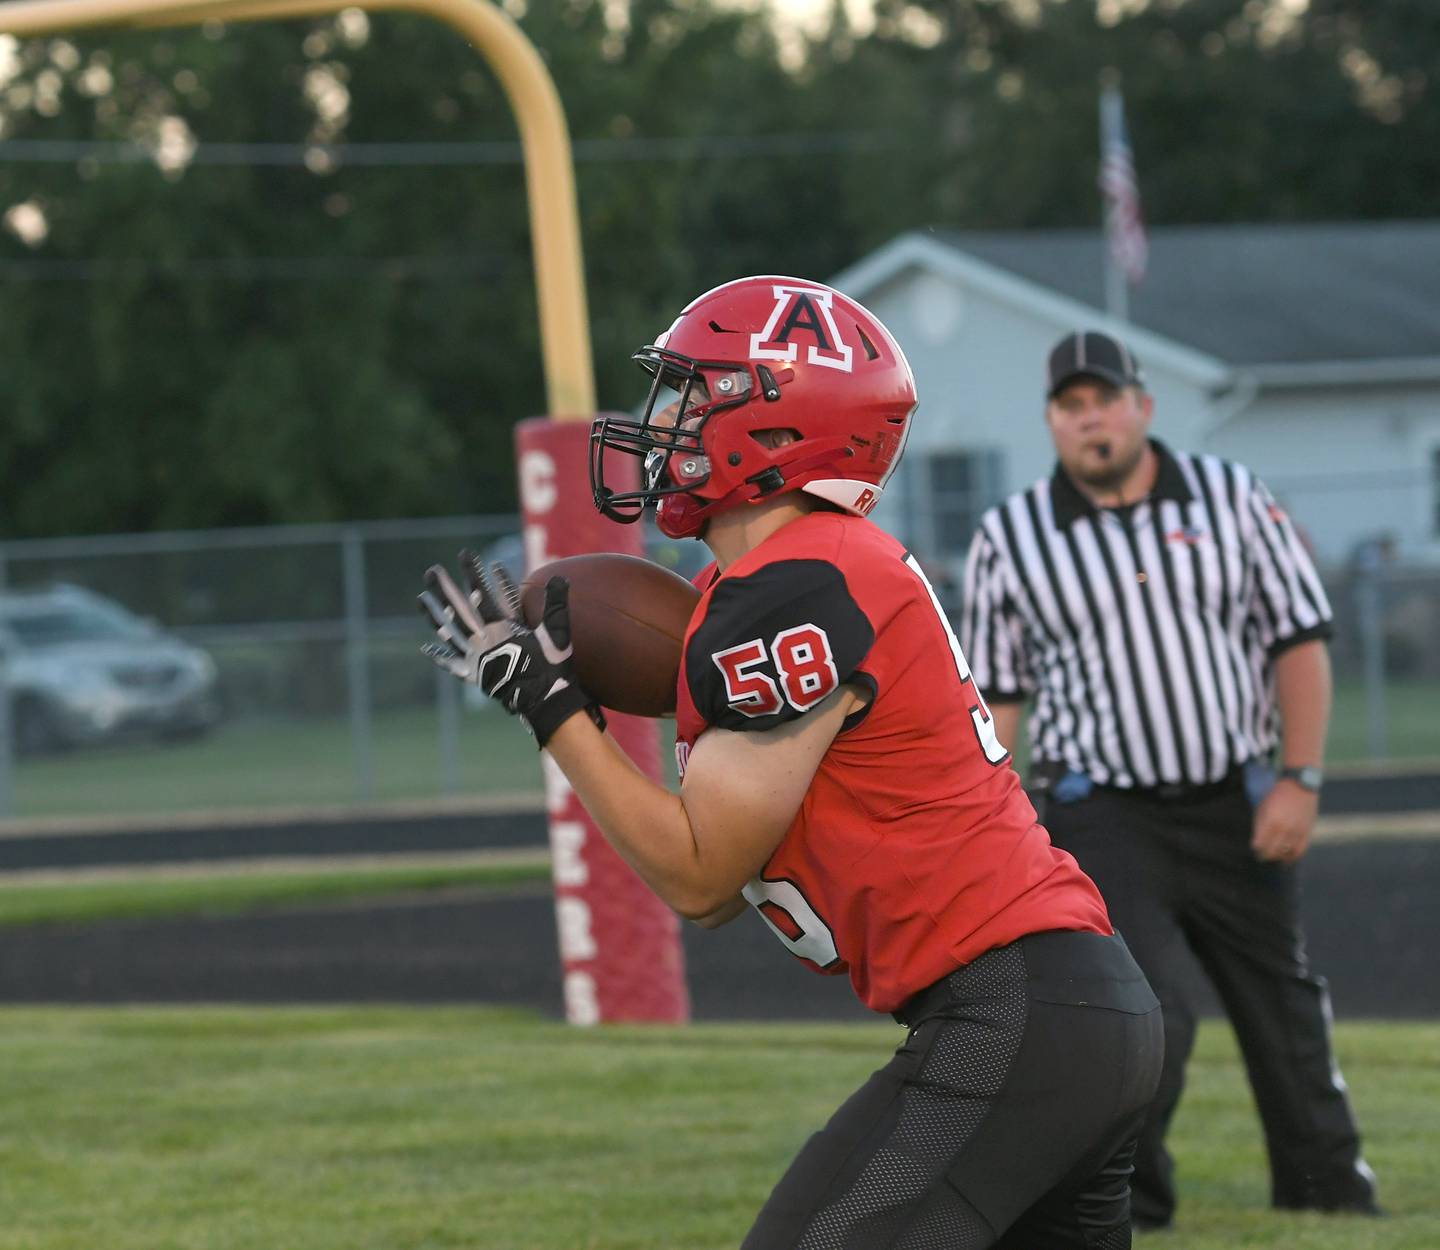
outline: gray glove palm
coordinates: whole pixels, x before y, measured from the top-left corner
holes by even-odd
[[[492,566],[493,581],[474,552],[462,551],[460,557],[469,590],[462,590],[442,566],[433,566],[425,573],[425,589],[419,597],[420,609],[435,629],[438,640],[421,648],[435,664],[459,679],[476,686],[522,720],[542,748],[561,724],[580,711],[588,712],[603,729],[603,715],[574,678],[568,604],[569,583],[560,576],[549,580],[540,624],[532,631],[522,620],[519,591],[501,565]]]

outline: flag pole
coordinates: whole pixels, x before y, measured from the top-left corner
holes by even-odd
[[[1129,319],[1128,283],[1121,269],[1110,254],[1107,245],[1105,265],[1105,297],[1107,313],[1114,319],[1126,323]]]
[[[1115,320],[1125,323],[1129,319],[1128,282],[1116,256],[1113,242],[1118,225],[1113,219],[1117,210],[1112,197],[1102,192],[1102,253],[1104,260],[1104,287],[1106,312]],[[1118,111],[1121,105],[1119,72],[1111,66],[1100,71],[1098,96],[1100,152],[1102,170],[1107,154],[1109,139],[1115,132]],[[1102,172],[1101,183],[1103,188],[1104,177]]]

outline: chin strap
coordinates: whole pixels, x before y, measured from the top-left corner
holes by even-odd
[[[786,488],[795,479],[832,462],[837,454],[834,450],[824,450],[781,466],[770,466],[748,479],[711,506],[717,508],[742,503],[756,503],[772,497]],[[842,449],[842,455],[848,458],[855,453],[847,447]]]

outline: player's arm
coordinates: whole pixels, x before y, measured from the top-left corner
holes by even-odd
[[[693,637],[701,642],[690,686],[711,727],[693,745],[679,795],[651,781],[597,725],[589,698],[575,680],[568,614],[568,586],[562,577],[550,579],[540,623],[531,630],[520,618],[518,591],[500,569],[493,581],[472,553],[463,553],[464,590],[438,565],[429,570],[419,604],[438,635],[425,651],[443,669],[481,689],[522,720],[555,760],[604,834],[662,900],[686,917],[707,919],[731,905],[742,886],[758,873],[785,835],[831,742],[866,698],[848,678],[869,643],[869,629],[836,570],[820,562],[791,562],[716,594],[710,615]],[[745,638],[754,628],[765,638],[788,637],[791,697],[781,699],[776,677],[754,675],[747,660],[741,684],[719,661],[737,654],[729,629]],[[813,684],[829,682],[828,695]],[[743,648],[762,647],[753,638]]]
[[[547,748],[608,840],[659,897],[686,918],[722,924],[742,887],[762,869],[791,825],[823,757],[847,716],[862,706],[862,696],[846,686],[804,716],[759,734],[712,728],[700,737],[690,754],[680,794],[676,795],[651,781],[586,717],[571,717],[552,735]]]
[[[749,909],[749,904],[742,894],[738,894],[715,911],[705,915],[691,918],[695,924],[704,929],[715,929],[727,924]]]

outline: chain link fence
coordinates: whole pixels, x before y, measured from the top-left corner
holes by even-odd
[[[423,570],[467,545],[517,568],[521,560],[517,517],[493,515],[333,526],[302,526],[10,542],[0,546],[0,629],[6,697],[0,700],[0,816],[23,821],[120,821],[167,812],[456,801],[541,794],[539,760],[530,741],[483,699],[470,699],[418,654],[428,634],[414,604]],[[1401,759],[1440,761],[1440,569],[1404,566],[1378,543],[1323,574],[1338,618],[1333,649],[1337,697],[1329,750],[1332,765],[1358,767]],[[695,544],[652,546],[651,556],[691,573],[698,555]]]
[[[521,735],[489,733],[483,700],[469,710],[458,687],[419,656],[427,633],[414,603],[423,570],[466,546],[515,562],[516,517],[499,515],[327,526],[280,527],[11,542],[0,546],[0,627],[7,698],[0,701],[0,813],[23,818],[87,816],[244,806],[339,804],[542,788],[538,763]]]

